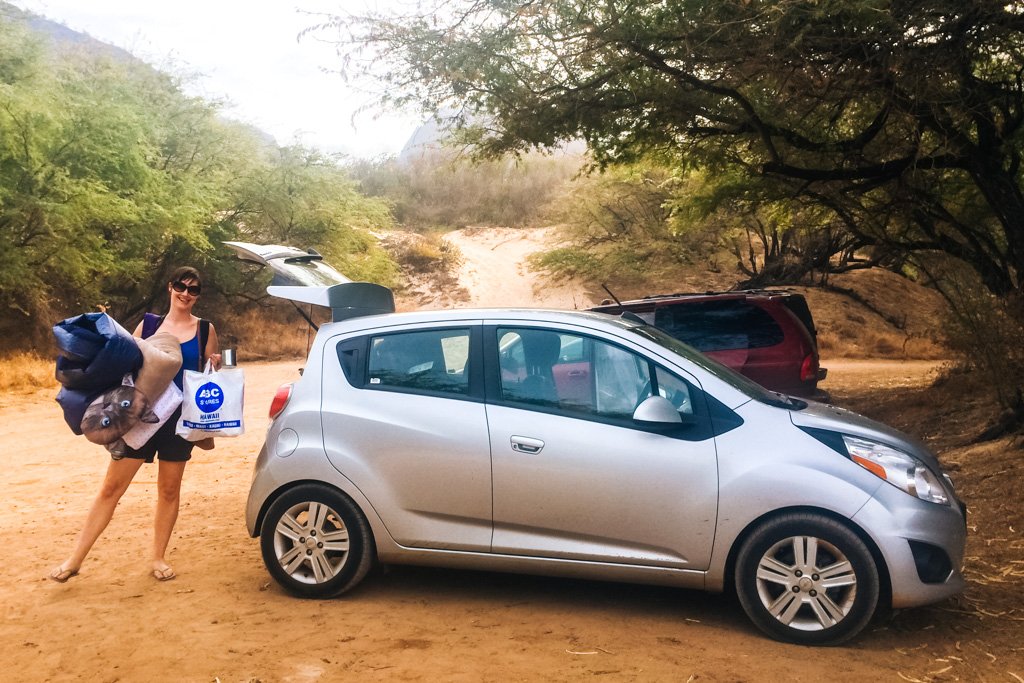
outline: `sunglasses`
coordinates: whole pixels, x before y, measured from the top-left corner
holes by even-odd
[[[172,285],[173,290],[180,293],[187,292],[192,296],[199,296],[201,292],[201,285],[188,285],[181,281],[174,281]]]

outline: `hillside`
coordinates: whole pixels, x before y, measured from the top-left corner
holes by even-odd
[[[35,34],[46,38],[52,47],[58,51],[71,52],[87,52],[98,55],[102,55],[120,62],[142,64],[140,60],[124,49],[96,39],[89,35],[72,29],[64,25],[33,13],[23,10],[8,3],[0,1],[0,18],[10,20],[24,25]]]

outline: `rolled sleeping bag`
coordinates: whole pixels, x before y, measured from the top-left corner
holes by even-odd
[[[159,424],[159,415],[152,409],[170,385],[182,364],[181,344],[171,333],[163,332],[154,335],[145,340],[137,340],[144,361],[136,377],[126,374],[122,379],[122,384],[105,391],[88,406],[82,418],[81,429],[86,438],[95,443],[106,445],[116,442],[140,423]]]
[[[137,372],[142,365],[143,357],[135,338],[106,313],[86,313],[63,320],[52,328],[60,355],[57,360],[56,378],[65,388],[85,391],[98,390],[102,391],[118,385],[125,374]]]
[[[147,397],[154,404],[172,382],[180,369],[182,364],[181,344],[174,335],[168,332],[158,332],[145,339],[136,339],[137,344],[143,356],[143,363],[135,378],[135,387]]]

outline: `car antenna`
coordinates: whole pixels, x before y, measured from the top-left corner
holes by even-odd
[[[630,311],[624,310],[622,303],[616,296],[607,286],[605,283],[602,283],[602,287],[612,298],[619,307],[620,309],[620,317],[627,320],[640,324],[648,324],[641,317]]]
[[[622,304],[620,300],[616,296],[609,288],[606,283],[602,283],[601,285],[604,290],[608,293],[619,307],[622,308]]]

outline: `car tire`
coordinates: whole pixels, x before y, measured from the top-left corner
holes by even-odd
[[[323,485],[305,484],[288,490],[272,503],[262,524],[261,547],[264,562],[269,572],[280,585],[297,596],[311,598],[331,598],[352,589],[365,577],[373,562],[375,551],[372,535],[365,517],[351,499],[334,489]]]
[[[869,623],[879,602],[880,582],[878,567],[866,544],[844,524],[824,516],[810,513],[793,513],[771,519],[755,529],[744,541],[737,556],[735,568],[735,586],[738,598],[746,613],[758,628],[777,640],[804,645],[834,645],[852,638]]]

